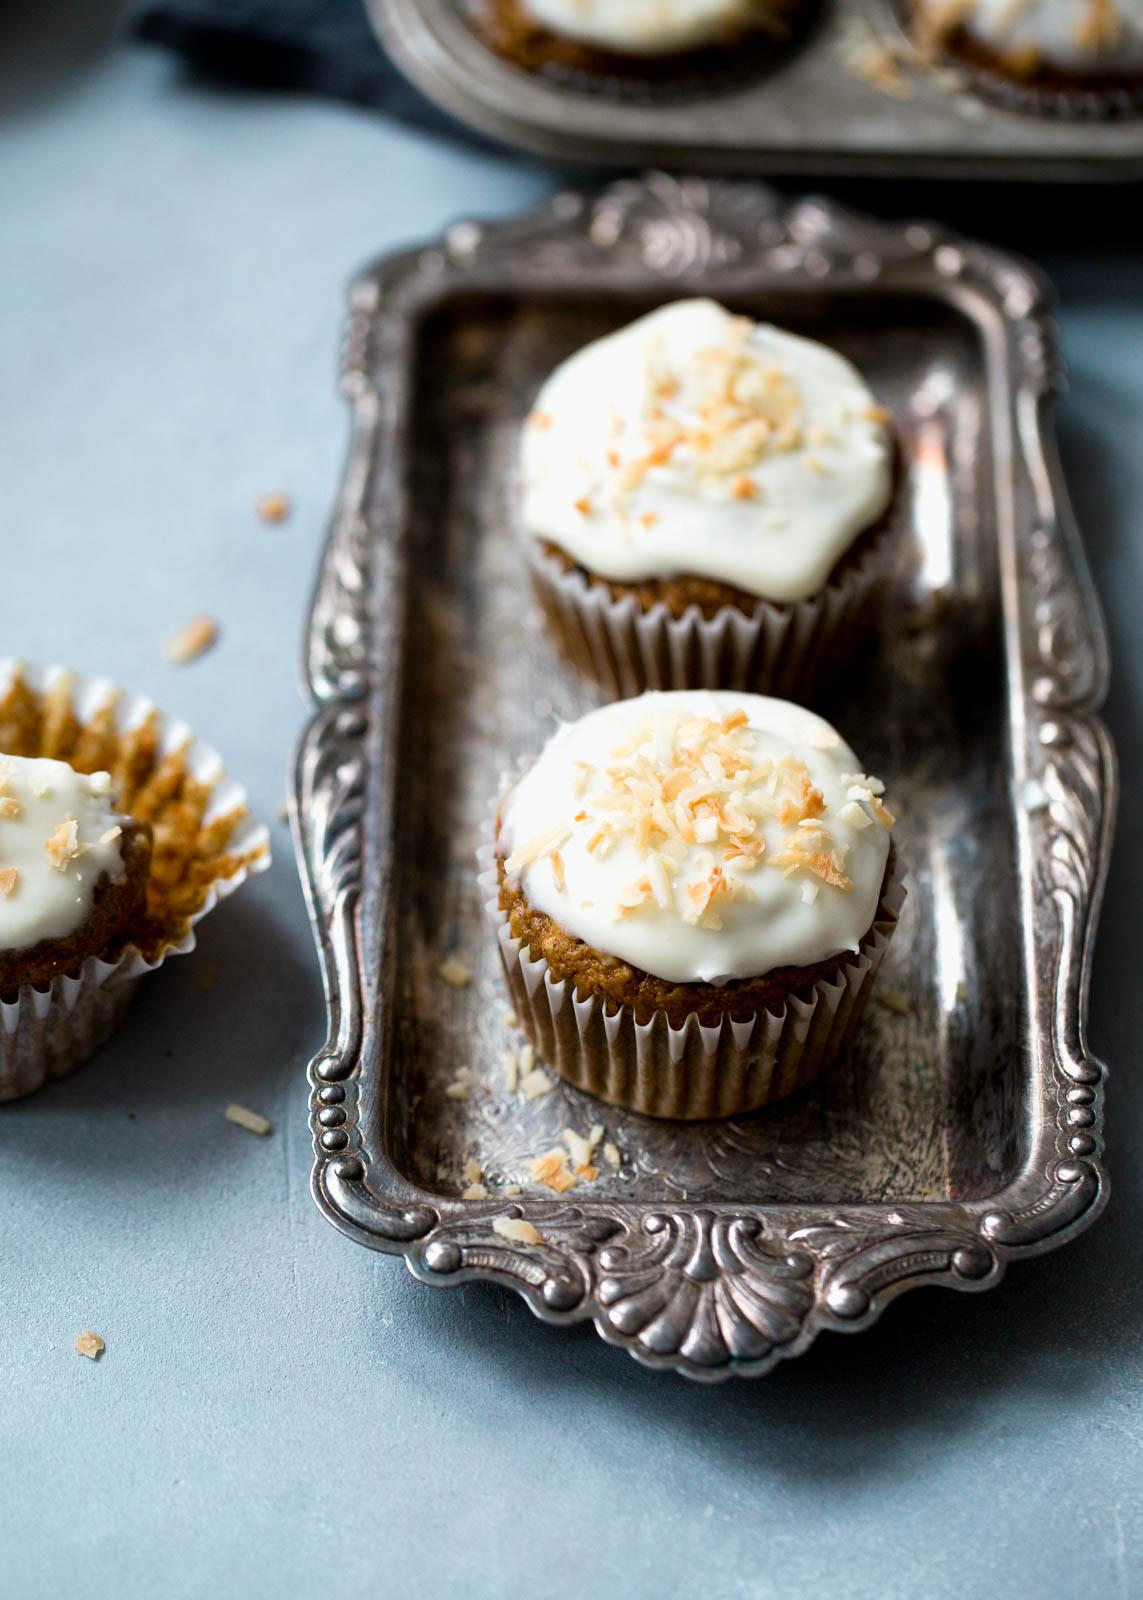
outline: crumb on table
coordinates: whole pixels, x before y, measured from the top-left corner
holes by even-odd
[[[74,1344],[75,1352],[95,1362],[106,1350],[105,1340],[90,1329],[81,1331],[75,1338]]]
[[[272,1125],[266,1117],[240,1104],[229,1103],[224,1112],[226,1120],[256,1135],[267,1136],[272,1130]]]
[[[210,616],[200,615],[193,618],[168,640],[167,649],[168,660],[177,665],[188,664],[209,650],[217,641],[219,634],[218,624]]]

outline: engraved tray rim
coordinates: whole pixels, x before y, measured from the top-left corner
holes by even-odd
[[[997,1284],[1009,1260],[1060,1246],[1092,1223],[1108,1198],[1102,1136],[1104,1067],[1086,1049],[1086,1012],[1091,953],[1108,860],[1116,794],[1115,752],[1096,713],[1109,677],[1105,632],[1059,468],[1051,415],[1061,380],[1046,280],[1021,261],[927,223],[883,224],[816,197],[790,202],[760,184],[649,173],[589,194],[563,191],[524,216],[491,224],[457,221],[439,241],[381,258],[352,283],[341,387],[352,408],[352,440],[313,596],[303,666],[314,712],[298,743],[290,805],[295,847],[323,972],[329,1033],[310,1065],[314,1198],[326,1218],[353,1239],[402,1258],[420,1281],[450,1287],[481,1278],[518,1291],[538,1317],[557,1324],[593,1319],[600,1335],[646,1364],[705,1380],[757,1374],[806,1349],[821,1329],[862,1330],[904,1289],[930,1283],[976,1292]],[[1021,922],[1033,1058],[1031,1146],[1013,1179],[983,1200],[815,1204],[651,1203],[613,1198],[464,1200],[420,1189],[394,1167],[370,1126],[387,1114],[362,1053],[366,1008],[381,1001],[368,976],[377,930],[364,927],[358,902],[369,826],[366,787],[385,761],[398,675],[375,670],[398,650],[401,606],[370,603],[377,584],[393,599],[400,557],[369,517],[374,468],[385,478],[387,522],[401,521],[402,394],[408,385],[412,329],[423,312],[456,290],[581,285],[586,279],[615,290],[739,289],[795,282],[846,294],[902,289],[961,305],[1002,345],[1008,402],[990,420],[997,442],[1011,448],[1011,508],[998,533],[1008,673],[1017,847],[1026,902]],[[531,1217],[545,1230],[543,1246],[520,1246],[491,1232],[495,1215]],[[664,1305],[648,1337],[638,1298],[649,1282]],[[1017,543],[1017,506],[1029,530],[1025,549]],[[750,1316],[727,1313],[727,1292]]]
[[[800,50],[822,65],[821,82],[811,75],[767,79],[735,88],[733,132],[719,125],[719,95],[669,102],[630,102],[584,95],[499,61],[458,15],[457,0],[366,0],[371,23],[401,70],[432,102],[478,132],[550,160],[615,166],[661,165],[775,176],[905,176],[918,178],[1130,181],[1143,175],[1143,116],[1103,119],[1014,112],[979,96],[969,96],[988,116],[950,121],[948,95],[925,81],[912,97],[893,100],[844,71],[833,34],[847,24],[840,14],[816,24]],[[894,0],[853,0],[876,38],[902,37]],[[854,140],[853,128],[864,123],[885,125],[864,141]]]

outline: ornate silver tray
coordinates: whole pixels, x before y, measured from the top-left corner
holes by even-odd
[[[1059,473],[1049,414],[1060,375],[1043,282],[1020,262],[926,226],[886,227],[812,199],[791,206],[761,187],[650,175],[587,197],[565,193],[517,222],[456,224],[438,243],[379,261],[353,285],[342,382],[353,411],[353,442],[314,597],[306,667],[315,709],[296,756],[295,836],[326,981],[330,1032],[312,1063],[313,1190],[322,1212],[350,1237],[396,1255],[430,1285],[485,1279],[513,1288],[548,1322],[593,1319],[600,1334],[647,1364],[706,1379],[757,1373],[804,1349],[821,1329],[863,1329],[904,1289],[928,1283],[977,1291],[996,1284],[1010,1259],[1060,1245],[1094,1220],[1106,1197],[1100,1138],[1102,1068],[1084,1045],[1088,961],[1108,852],[1115,787],[1113,750],[1093,713],[1105,690],[1104,632]],[[586,710],[593,695],[554,658],[529,600],[509,525],[508,479],[518,426],[543,375],[570,349],[665,298],[698,291],[829,339],[856,359],[898,418],[908,472],[893,601],[866,667],[822,704],[901,803],[899,846],[911,880],[906,910],[854,1052],[813,1090],[765,1114],[726,1123],[670,1125],[615,1112],[562,1085],[531,1101],[506,1088],[500,1058],[512,1046],[493,943],[484,930],[473,857],[501,772],[541,741],[553,718]],[[524,1160],[600,1121],[620,1160],[563,1196],[526,1184]],[[496,1232],[496,1218],[531,1221],[544,1242],[522,1245]],[[441,981],[440,961],[459,951],[474,975],[466,988]],[[466,1159],[478,1166],[488,1199],[464,1199]]]
[[[1134,179],[1143,176],[1143,115],[1114,118],[1051,116],[1006,108],[939,73],[905,71],[907,94],[888,94],[854,67],[855,51],[903,47],[900,0],[823,0],[821,19],[769,71],[733,84],[712,78],[709,93],[627,99],[588,94],[512,66],[487,49],[463,18],[464,0],[366,0],[373,23],[394,60],[421,91],[448,112],[480,132],[551,159],[630,167],[641,163],[789,176],[794,175],[1065,179]]]

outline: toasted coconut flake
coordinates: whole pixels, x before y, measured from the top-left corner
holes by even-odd
[[[460,1197],[464,1200],[485,1200],[488,1196],[488,1192],[484,1184],[480,1182],[471,1182],[462,1192]]]
[[[0,869],[0,896],[9,897],[17,886],[19,881],[19,871],[15,867]]]
[[[896,820],[894,814],[890,812],[878,796],[874,795],[869,802],[876,818],[887,830],[892,828]]]
[[[519,1020],[517,1014],[513,1009],[509,1008],[504,1013],[502,1021],[505,1028],[512,1029],[516,1029],[519,1025]]]
[[[602,1125],[594,1124],[586,1138],[569,1127],[563,1130],[562,1136],[573,1166],[577,1171],[583,1167],[589,1167],[592,1163],[595,1151],[601,1140],[604,1131]]]
[[[467,1100],[476,1084],[476,1079],[471,1067],[463,1066],[458,1068],[453,1078],[445,1087],[445,1093],[448,1098],[459,1101]]]
[[[106,1344],[102,1337],[91,1330],[84,1330],[74,1339],[74,1348],[76,1353],[95,1362],[105,1352]]]
[[[551,1091],[554,1086],[553,1081],[543,1069],[537,1068],[521,1078],[519,1088],[525,1099],[532,1100],[542,1097]]]
[[[272,1124],[265,1116],[237,1103],[231,1103],[226,1106],[224,1114],[226,1120],[253,1134],[264,1137],[272,1132]]]
[[[572,837],[571,827],[557,825],[526,841],[509,856],[505,864],[505,869],[508,874],[515,875],[527,866],[558,849]]]
[[[472,971],[464,961],[457,955],[453,954],[445,958],[438,967],[438,975],[448,986],[458,989],[462,989],[468,987],[472,980]]]
[[[74,818],[68,816],[65,821],[61,822],[45,842],[45,851],[52,866],[59,872],[65,871],[69,863],[78,857],[81,852],[78,836],[78,825]]]
[[[470,1156],[465,1162],[461,1173],[468,1183],[475,1183],[480,1181],[483,1175],[480,1163]]]
[[[522,1189],[520,1184],[513,1182],[504,1185],[502,1191],[505,1196],[516,1196],[522,1194]]]
[[[855,800],[849,800],[841,807],[838,817],[856,831],[861,831],[872,825],[872,819],[862,804]]]
[[[552,1189],[558,1193],[562,1193],[576,1186],[577,1179],[569,1167],[568,1151],[560,1147],[556,1147],[529,1161],[528,1166],[534,1181]]]
[[[608,1165],[614,1168],[618,1168],[621,1163],[621,1158],[619,1149],[614,1143],[609,1141],[603,1145],[602,1152],[604,1159]]]
[[[537,1245],[544,1242],[543,1237],[536,1227],[525,1219],[496,1217],[493,1221],[492,1226],[494,1232],[508,1240],[517,1243]]]
[[[519,1054],[519,1063],[521,1075],[525,1075],[531,1072],[535,1065],[535,1047],[528,1041],[521,1048]]]
[[[502,1053],[501,1062],[507,1089],[511,1093],[516,1093],[519,1081],[519,1065],[518,1058],[515,1052],[510,1049]]]
[[[23,807],[15,798],[4,796],[0,798],[0,819],[17,820],[23,815]]]
[[[173,664],[181,665],[187,664],[201,656],[215,644],[219,635],[219,625],[209,616],[201,615],[195,617],[169,639],[167,647],[168,658]]]

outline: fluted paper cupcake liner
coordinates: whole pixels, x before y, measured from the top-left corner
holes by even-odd
[[[10,721],[31,722],[38,747],[5,752],[70,758],[91,771],[86,752],[120,751],[130,762],[136,793],[148,793],[155,807],[155,856],[194,864],[203,872],[217,864],[217,876],[205,877],[190,893],[192,903],[172,921],[169,937],[158,934],[145,949],[129,943],[111,959],[90,956],[74,974],[58,975],[44,988],[26,984],[0,997],[0,1102],[20,1097],[72,1072],[90,1058],[118,1025],[141,977],[172,957],[195,949],[197,924],[251,874],[263,870],[270,861],[269,830],[247,813],[244,790],[226,776],[218,753],[194,738],[186,724],[160,712],[148,699],[124,691],[107,679],[83,678],[60,666],[35,667],[0,659],[0,704]],[[172,819],[183,782],[210,795],[204,809],[189,822],[195,808],[185,807]],[[5,750],[8,728],[0,719],[0,750]],[[119,796],[126,813],[128,796]]]
[[[529,569],[535,594],[557,645],[573,666],[614,698],[630,697],[645,690],[734,689],[805,699],[822,673],[842,662],[871,612],[886,569],[885,538],[883,534],[816,595],[786,605],[760,600],[749,613],[727,604],[708,619],[696,605],[677,618],[661,600],[645,611],[633,596],[615,597],[606,584],[593,582],[578,568],[569,569],[535,539],[528,539]]]
[[[570,980],[554,980],[549,963],[512,934],[507,913],[500,906],[500,886],[494,849],[489,845],[480,852],[480,882],[489,923],[495,933],[510,996],[521,1025],[542,1060],[569,1083],[613,1105],[656,1117],[691,1120],[742,1115],[773,1103],[803,1088],[844,1053],[864,1007],[906,894],[895,867],[885,885],[875,919],[856,953],[839,956],[836,973],[789,997],[779,1011],[763,1010],[741,1020],[727,1016],[717,1026],[703,1025],[693,1013],[676,1027],[661,1009],[641,1023],[629,1005],[610,1010],[599,996],[578,996]]]

